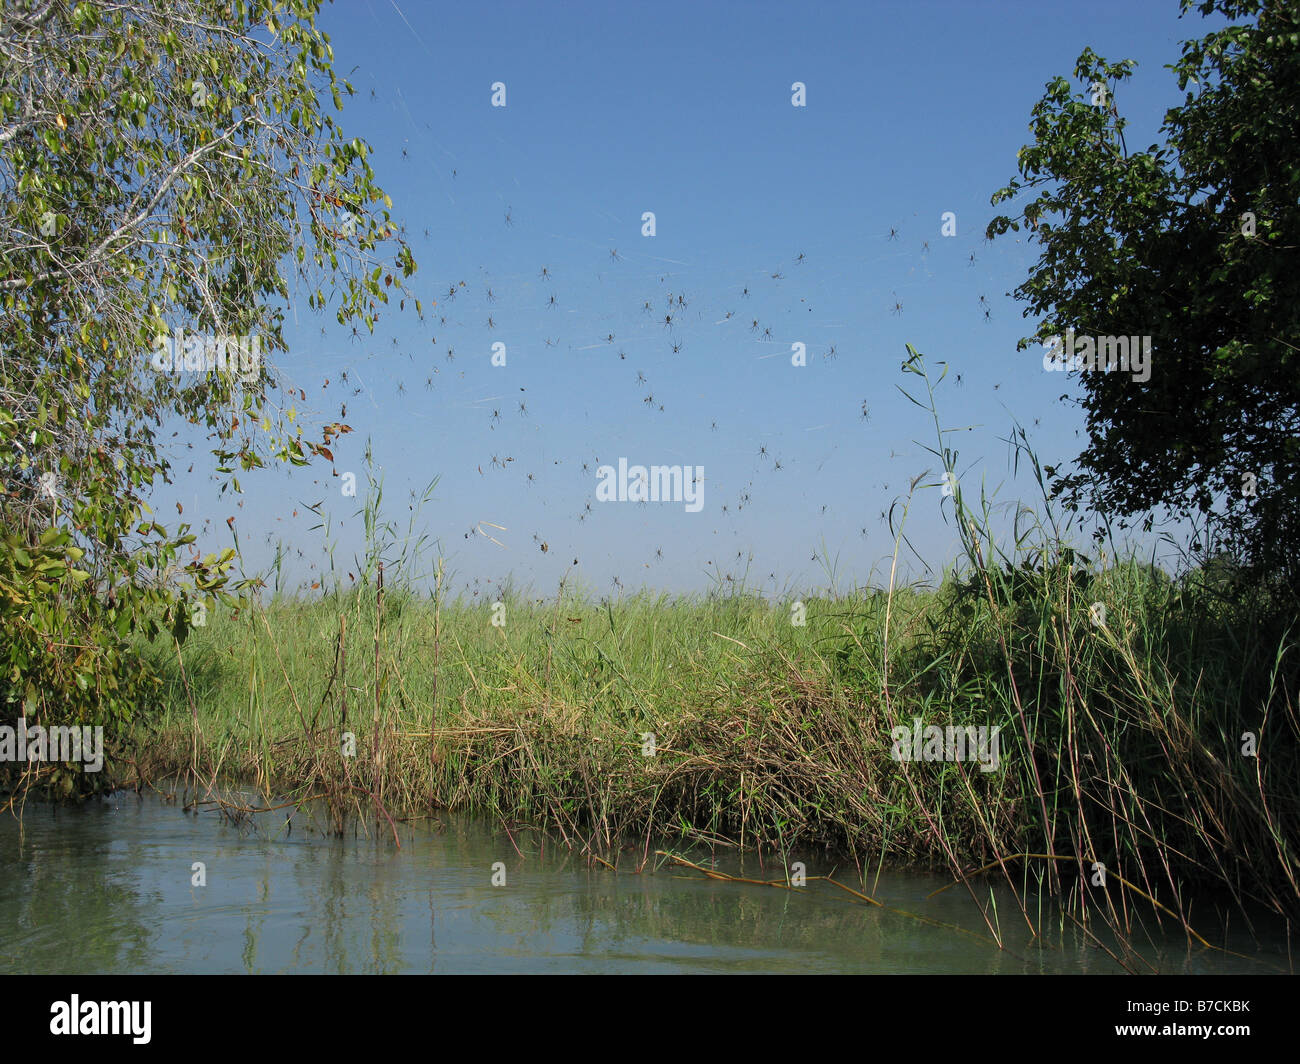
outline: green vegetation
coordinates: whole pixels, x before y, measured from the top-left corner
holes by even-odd
[[[549,602],[507,596],[501,605],[420,595],[381,576],[383,557],[421,568],[370,508],[379,496],[373,483],[365,518],[375,537],[358,587],[214,617],[188,641],[179,660],[157,650],[154,667],[170,678],[153,736],[136,746],[135,779],[210,780],[217,772],[330,804],[340,831],[351,812],[395,819],[443,807],[473,809],[549,828],[578,848],[608,858],[630,845],[638,862],[664,835],[788,854],[795,847],[826,846],[864,865],[914,863],[948,868],[960,879],[989,866],[1023,892],[1040,876],[1076,913],[1100,916],[1124,939],[1142,897],[1183,919],[1190,888],[1222,888],[1240,903],[1294,915],[1300,759],[1295,633],[1286,629],[1287,602],[1225,600],[1215,569],[1198,569],[1179,580],[1133,559],[1104,563],[1071,550],[1051,522],[1021,522],[1016,548],[1005,554],[989,539],[989,500],[977,516],[955,494],[951,516],[967,533],[967,555],[936,590],[886,588],[806,601],[802,627],[791,602],[769,603],[746,591],[672,600],[644,595],[599,600],[563,589]],[[984,773],[974,761],[908,762],[892,759],[892,728],[931,725],[1001,726],[1000,771]],[[1112,889],[1093,889],[1094,861],[1104,864]],[[929,385],[925,361],[914,351],[907,368]],[[1257,758],[1242,753],[1246,732],[1254,733]],[[355,737],[355,756],[343,755],[347,732]]]
[[[1300,276],[1294,268],[1300,201],[1300,8],[1293,0],[1183,0],[1181,7],[1240,21],[1183,45],[1181,59],[1170,66],[1185,102],[1167,111],[1160,131],[1166,142],[1130,152],[1119,104],[1134,61],[1109,62],[1086,49],[1073,72],[1084,90],[1075,93],[1064,76],[1054,79],[1030,116],[1034,141],[1017,153],[1020,176],[992,197],[995,205],[1035,189],[1016,219],[1000,215],[987,225],[989,238],[1026,225],[1042,254],[1015,294],[1040,324],[1020,348],[1066,333],[1152,337],[1151,379],[1139,384],[1124,373],[1089,372],[1078,375],[1090,437],[1074,471],[1060,470],[1057,486],[1070,506],[1088,505],[1113,519],[1128,519],[1160,506],[1213,525],[1215,539],[1251,568],[1253,581],[1293,587],[1300,576],[1300,524],[1294,515],[1300,492]]]
[[[186,524],[168,530],[147,504],[151,487],[177,475],[161,427],[171,417],[205,429],[224,491],[240,492],[239,476],[273,459],[302,466],[348,426],[325,426],[323,443],[306,438],[289,402],[277,398],[270,356],[285,349],[281,327],[290,291],[286,273],[313,293],[310,305],[372,329],[376,317],[416,268],[384,206],[392,204],[375,182],[364,141],[347,138],[319,100],[329,97],[337,111],[352,88],[333,74],[330,40],[315,27],[318,0],[261,3],[182,0],[162,5],[7,4],[0,26],[0,537],[0,718],[100,725],[116,735],[149,708],[146,679],[123,649],[129,632],[186,637],[195,601],[224,594],[234,549],[199,558]],[[158,339],[180,334],[240,342],[258,355],[237,367],[192,365],[161,373],[150,362]],[[58,773],[60,790],[91,789],[96,780],[68,765]],[[390,241],[397,247],[385,263],[377,254]]]
[[[258,338],[267,355],[279,352],[289,273],[342,321],[370,330],[416,268],[358,140],[346,138],[318,100],[346,94],[313,1],[182,0],[147,12],[95,4],[10,5],[0,32],[0,476],[0,724],[28,712],[43,722],[104,725],[113,770],[93,779],[66,764],[0,767],[7,791],[231,777],[328,804],[340,831],[349,816],[415,817],[445,805],[540,824],[594,855],[635,844],[639,861],[662,835],[775,850],[826,845],[864,864],[911,862],[949,868],[982,907],[975,873],[991,869],[1024,897],[1040,877],[1077,920],[1103,919],[1123,942],[1142,912],[1188,922],[1193,887],[1295,915],[1300,786],[1295,613],[1298,281],[1291,266],[1300,190],[1295,141],[1300,43],[1294,4],[1219,0],[1200,9],[1259,19],[1187,45],[1177,76],[1202,88],[1166,118],[1170,147],[1130,155],[1109,92],[1129,71],[1085,51],[1075,75],[1104,87],[1097,106],[1057,79],[1033,114],[1036,144],[1020,153],[1021,178],[994,198],[1047,186],[1023,211],[1045,254],[1019,295],[1047,318],[1036,333],[1155,334],[1157,369],[1141,388],[1120,374],[1082,378],[1092,438],[1076,476],[1059,477],[1013,440],[1042,488],[1041,512],[1018,511],[1010,545],[996,540],[993,500],[967,501],[923,358],[912,350],[903,370],[927,386],[913,401],[934,418],[934,456],[953,493],[945,508],[963,548],[939,589],[889,586],[801,604],[766,602],[742,588],[698,599],[594,598],[564,587],[548,602],[506,596],[499,626],[489,604],[445,599],[439,563],[432,595],[420,594],[422,545],[385,524],[375,483],[363,511],[370,556],[354,587],[328,586],[320,600],[257,602],[255,579],[227,589],[237,550],[197,558],[187,525],[166,529],[147,507],[150,487],[176,473],[160,437],[167,417],[207,430],[225,492],[270,458],[303,466],[351,428],[337,422],[309,441],[266,364],[250,375],[155,373],[147,356],[166,332]],[[1110,549],[1105,533],[1078,547],[1080,505],[1124,519],[1158,505],[1198,518],[1223,505],[1228,548],[1178,579]],[[894,761],[892,730],[921,723],[1001,728],[1000,764]],[[918,478],[890,516],[901,555],[915,493],[937,487]],[[1253,502],[1238,492],[1243,471],[1258,480]],[[1021,224],[998,217],[990,236]]]

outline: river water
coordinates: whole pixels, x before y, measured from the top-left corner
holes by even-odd
[[[882,911],[816,878],[796,891],[709,879],[699,872],[652,858],[643,874],[634,873],[639,855],[625,851],[612,872],[533,832],[508,832],[497,824],[456,815],[398,828],[399,850],[389,830],[328,837],[298,812],[289,826],[281,809],[235,824],[212,809],[195,814],[159,797],[122,794],[74,808],[29,803],[20,819],[0,814],[0,973],[472,973],[864,972],[869,973],[1115,973],[1122,969],[1067,921],[1033,942],[1008,892],[996,895],[1005,949],[996,948],[970,896],[959,887],[928,898],[946,879],[900,873],[871,874],[865,889],[852,867],[839,867],[834,877],[890,906]],[[1160,972],[1258,973],[1290,970],[1282,934],[1256,925],[1264,944],[1232,927],[1197,928],[1206,938],[1243,956],[1189,947],[1174,928],[1142,952]],[[699,848],[675,850],[699,865],[753,878],[776,879],[780,869]],[[809,877],[833,871],[824,858],[805,857]]]

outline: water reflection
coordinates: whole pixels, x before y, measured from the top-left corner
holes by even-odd
[[[1033,942],[1007,894],[998,898],[1007,950],[995,949],[969,897],[956,890],[926,899],[943,879],[891,873],[873,883],[876,898],[898,911],[883,911],[815,880],[798,893],[714,880],[670,865],[636,876],[635,857],[624,856],[615,874],[534,835],[459,816],[401,828],[402,849],[382,831],[341,839],[325,837],[298,814],[290,831],[280,811],[240,827],[211,812],[192,815],[155,797],[120,796],[81,808],[29,805],[22,819],[0,818],[0,973],[234,972],[818,972],[963,973],[1116,972],[1114,961],[1069,925]],[[1163,971],[1256,972],[1288,968],[1280,935],[1268,948],[1234,935],[1227,943],[1251,960],[1191,949],[1171,927],[1166,941],[1148,954]],[[719,856],[718,869],[762,879],[780,875],[773,868]],[[816,855],[802,855],[811,876],[831,871]],[[967,929],[970,935],[905,916],[903,912]],[[207,885],[193,886],[195,861],[203,864]],[[506,885],[491,885],[496,863]],[[836,877],[858,886],[851,870]]]

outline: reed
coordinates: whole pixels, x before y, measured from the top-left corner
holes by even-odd
[[[774,856],[827,848],[863,867],[883,863],[949,869],[1000,941],[999,921],[978,881],[993,875],[1013,889],[1030,928],[1042,928],[1041,888],[1058,899],[1060,917],[1086,929],[1099,920],[1123,944],[1153,922],[1175,921],[1195,942],[1191,898],[1224,898],[1239,910],[1296,915],[1300,724],[1296,714],[1297,654],[1288,601],[1270,589],[1232,590],[1218,567],[1194,567],[1177,580],[1135,557],[1116,559],[1104,541],[1089,556],[1070,544],[1023,433],[1016,436],[1017,460],[1030,463],[1044,495],[1038,514],[1021,507],[1009,546],[995,542],[993,500],[955,490],[948,513],[964,549],[934,589],[890,585],[804,599],[806,624],[793,625],[788,601],[770,601],[738,584],[703,596],[593,595],[563,584],[549,601],[506,593],[504,626],[493,626],[489,604],[445,595],[441,561],[431,594],[414,591],[409,574],[430,571],[378,512],[381,488],[367,494],[368,559],[355,588],[332,587],[313,600],[277,596],[196,629],[182,651],[140,648],[164,680],[165,709],[133,756],[137,783],[186,774],[199,783],[220,774],[292,796],[328,795],[339,832],[349,815],[372,816],[384,825],[444,808],[472,810],[546,829],[602,861],[624,850],[643,866],[660,837],[756,848]],[[986,773],[971,761],[894,761],[892,729],[919,718],[924,725],[1001,727],[1000,770]],[[956,463],[934,408],[934,381],[914,350],[909,369],[927,390],[916,402],[933,414],[941,473]],[[895,509],[896,553],[906,546],[906,518],[922,477]],[[349,642],[368,637],[370,668],[348,673]],[[368,734],[348,706],[372,706]],[[1259,756],[1243,756],[1243,734],[1254,734]],[[1120,963],[1140,968],[1137,952],[1121,948]],[[356,756],[342,753],[350,732]]]

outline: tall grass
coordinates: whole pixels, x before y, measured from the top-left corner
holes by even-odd
[[[1009,546],[995,542],[992,499],[967,502],[924,359],[912,349],[905,369],[926,387],[913,401],[934,416],[936,460],[956,487],[944,511],[960,533],[963,550],[936,591],[894,586],[910,510],[925,477],[894,508],[895,564],[887,587],[804,600],[805,624],[788,601],[769,601],[737,585],[703,596],[595,596],[563,585],[545,602],[508,591],[500,605],[446,596],[440,561],[431,592],[416,592],[409,576],[427,571],[413,521],[404,534],[381,518],[382,484],[372,479],[365,504],[368,554],[353,587],[336,579],[316,600],[274,597],[196,629],[183,649],[144,648],[168,683],[164,712],[134,762],[141,780],[182,773],[206,782],[218,773],[331,803],[338,828],[362,810],[383,822],[459,807],[544,826],[593,855],[630,849],[639,867],[660,835],[783,853],[824,845],[867,868],[887,863],[949,868],[999,938],[1001,916],[985,902],[987,874],[1007,882],[1032,928],[1045,918],[1030,900],[1044,890],[1058,897],[1060,918],[1087,928],[1099,920],[1127,943],[1151,920],[1176,922],[1195,941],[1191,898],[1222,894],[1240,910],[1296,914],[1300,752],[1293,604],[1265,595],[1224,597],[1219,573],[1203,567],[1176,580],[1138,558],[1088,557],[1069,543],[1023,433],[1015,438],[1017,461],[1028,461],[1044,495],[1038,514],[1021,508]],[[974,763],[893,761],[891,728],[923,724],[1001,727],[1001,770],[985,774]],[[1136,951],[1115,959],[1137,968]],[[1251,734],[1258,756],[1242,754]]]

